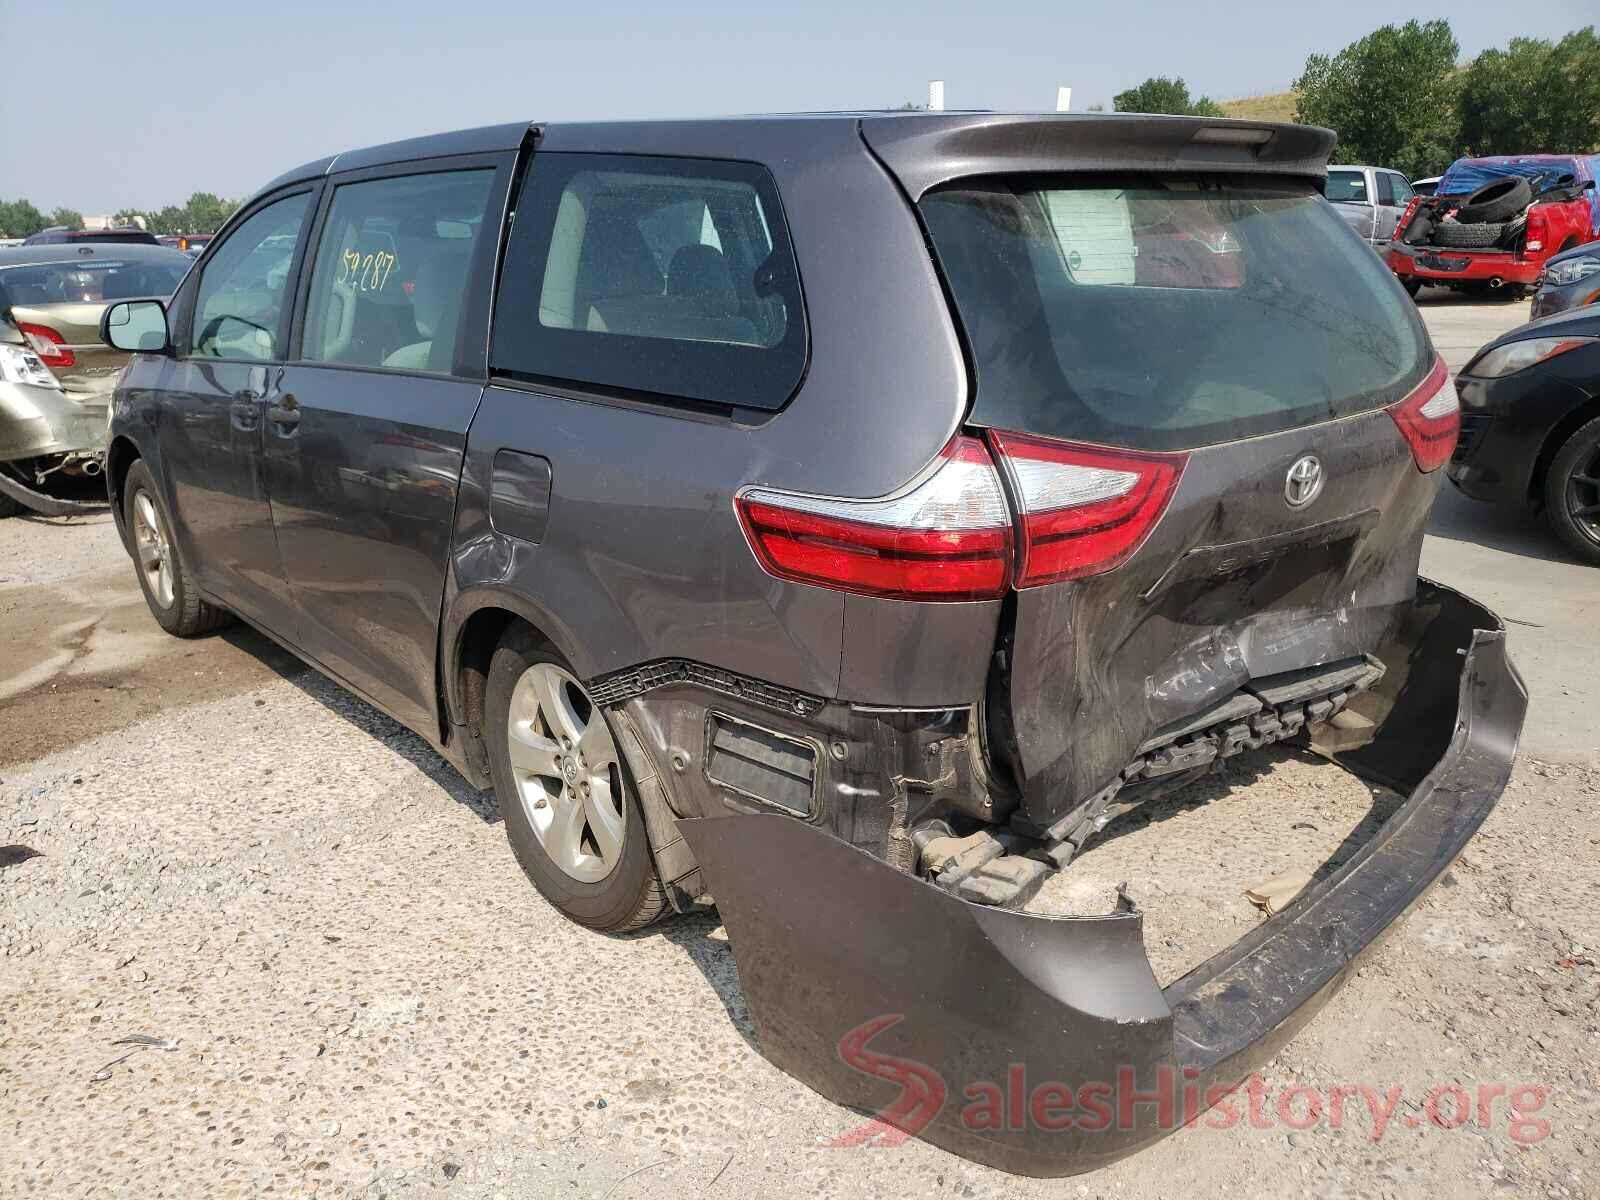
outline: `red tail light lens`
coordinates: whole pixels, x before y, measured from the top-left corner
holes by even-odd
[[[1524,250],[1536,252],[1542,251],[1547,230],[1547,217],[1540,207],[1536,205],[1529,209],[1524,234]]]
[[[1186,454],[1158,454],[1074,444],[995,430],[988,436],[1011,472],[1021,507],[1022,542],[1016,584],[1019,588],[1096,575],[1115,569],[1135,552],[1167,509],[1188,458]]]
[[[75,366],[75,352],[65,347],[65,340],[59,332],[47,326],[19,321],[18,327],[42,362],[53,369]]]
[[[1443,359],[1439,357],[1426,379],[1407,396],[1388,410],[1409,445],[1417,468],[1426,474],[1447,463],[1455,449],[1460,426],[1460,408],[1458,395]]]
[[[1417,210],[1421,206],[1422,196],[1413,196],[1408,202],[1392,233],[1394,239],[1398,240],[1406,229]]]
[[[947,446],[932,469],[899,495],[869,501],[822,497],[757,488],[746,489],[736,498],[736,508],[749,544],[763,568],[776,577],[859,594],[920,601],[961,601],[999,598],[1010,582],[1012,521],[995,467],[982,441],[960,435]]]

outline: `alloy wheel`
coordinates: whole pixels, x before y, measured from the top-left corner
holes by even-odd
[[[1566,509],[1576,527],[1592,541],[1600,546],[1600,441],[1593,442],[1578,460],[1566,482],[1565,493]]]
[[[134,499],[134,537],[139,568],[143,572],[149,593],[162,608],[170,608],[174,601],[174,566],[171,546],[153,501],[148,493],[141,490]]]
[[[517,681],[510,700],[507,743],[513,780],[528,823],[546,854],[565,874],[580,882],[595,883],[605,878],[620,861],[626,829],[621,775],[616,745],[600,711],[589,699],[575,677],[557,665],[548,662],[531,665]]]

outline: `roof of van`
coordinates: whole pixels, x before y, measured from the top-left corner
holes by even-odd
[[[698,144],[722,129],[744,144],[762,123],[793,136],[795,123],[856,127],[914,195],[946,177],[997,171],[1125,169],[1154,170],[1199,167],[1323,177],[1334,142],[1333,132],[1319,127],[1276,122],[1120,113],[1001,113],[984,111],[856,110],[674,119],[664,118],[586,122],[517,122],[441,133],[348,151],[308,162],[270,182],[262,191],[331,173],[441,157],[517,150],[530,135],[539,135],[552,150],[594,149],[614,152],[669,153],[676,138],[691,135]]]

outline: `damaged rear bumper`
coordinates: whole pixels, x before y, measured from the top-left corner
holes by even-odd
[[[913,1134],[963,1156],[1017,1173],[1050,1177],[1087,1171],[1125,1155],[1199,1115],[1184,1099],[1232,1086],[1273,1055],[1337,988],[1358,956],[1423,894],[1480,826],[1507,782],[1526,705],[1526,691],[1505,653],[1503,628],[1494,614],[1455,591],[1421,580],[1415,606],[1382,657],[1391,667],[1381,686],[1354,702],[1375,725],[1364,745],[1314,747],[1355,772],[1406,792],[1410,798],[1353,859],[1312,883],[1291,906],[1163,990],[1145,955],[1137,910],[1085,918],[1048,918],[972,904],[898,870],[808,824],[772,814],[709,817],[680,821],[726,924],[762,1052],[772,1061],[838,1104],[881,1116],[855,1140]]]
[[[1543,269],[1543,260],[1526,259],[1512,252],[1446,248],[1419,249],[1391,242],[1385,260],[1391,271],[1402,279],[1414,278],[1427,283],[1483,283],[1498,279],[1504,283],[1530,285],[1536,282]]]

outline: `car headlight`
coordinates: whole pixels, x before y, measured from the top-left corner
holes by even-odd
[[[1573,283],[1600,272],[1600,258],[1586,254],[1559,262],[1547,263],[1544,274],[1546,282],[1555,285],[1563,285]]]
[[[0,344],[0,381],[50,388],[60,390],[61,384],[30,347],[7,344]]]
[[[1574,349],[1600,341],[1594,337],[1544,337],[1515,341],[1488,351],[1468,364],[1462,374],[1483,378],[1498,378],[1510,375]]]

